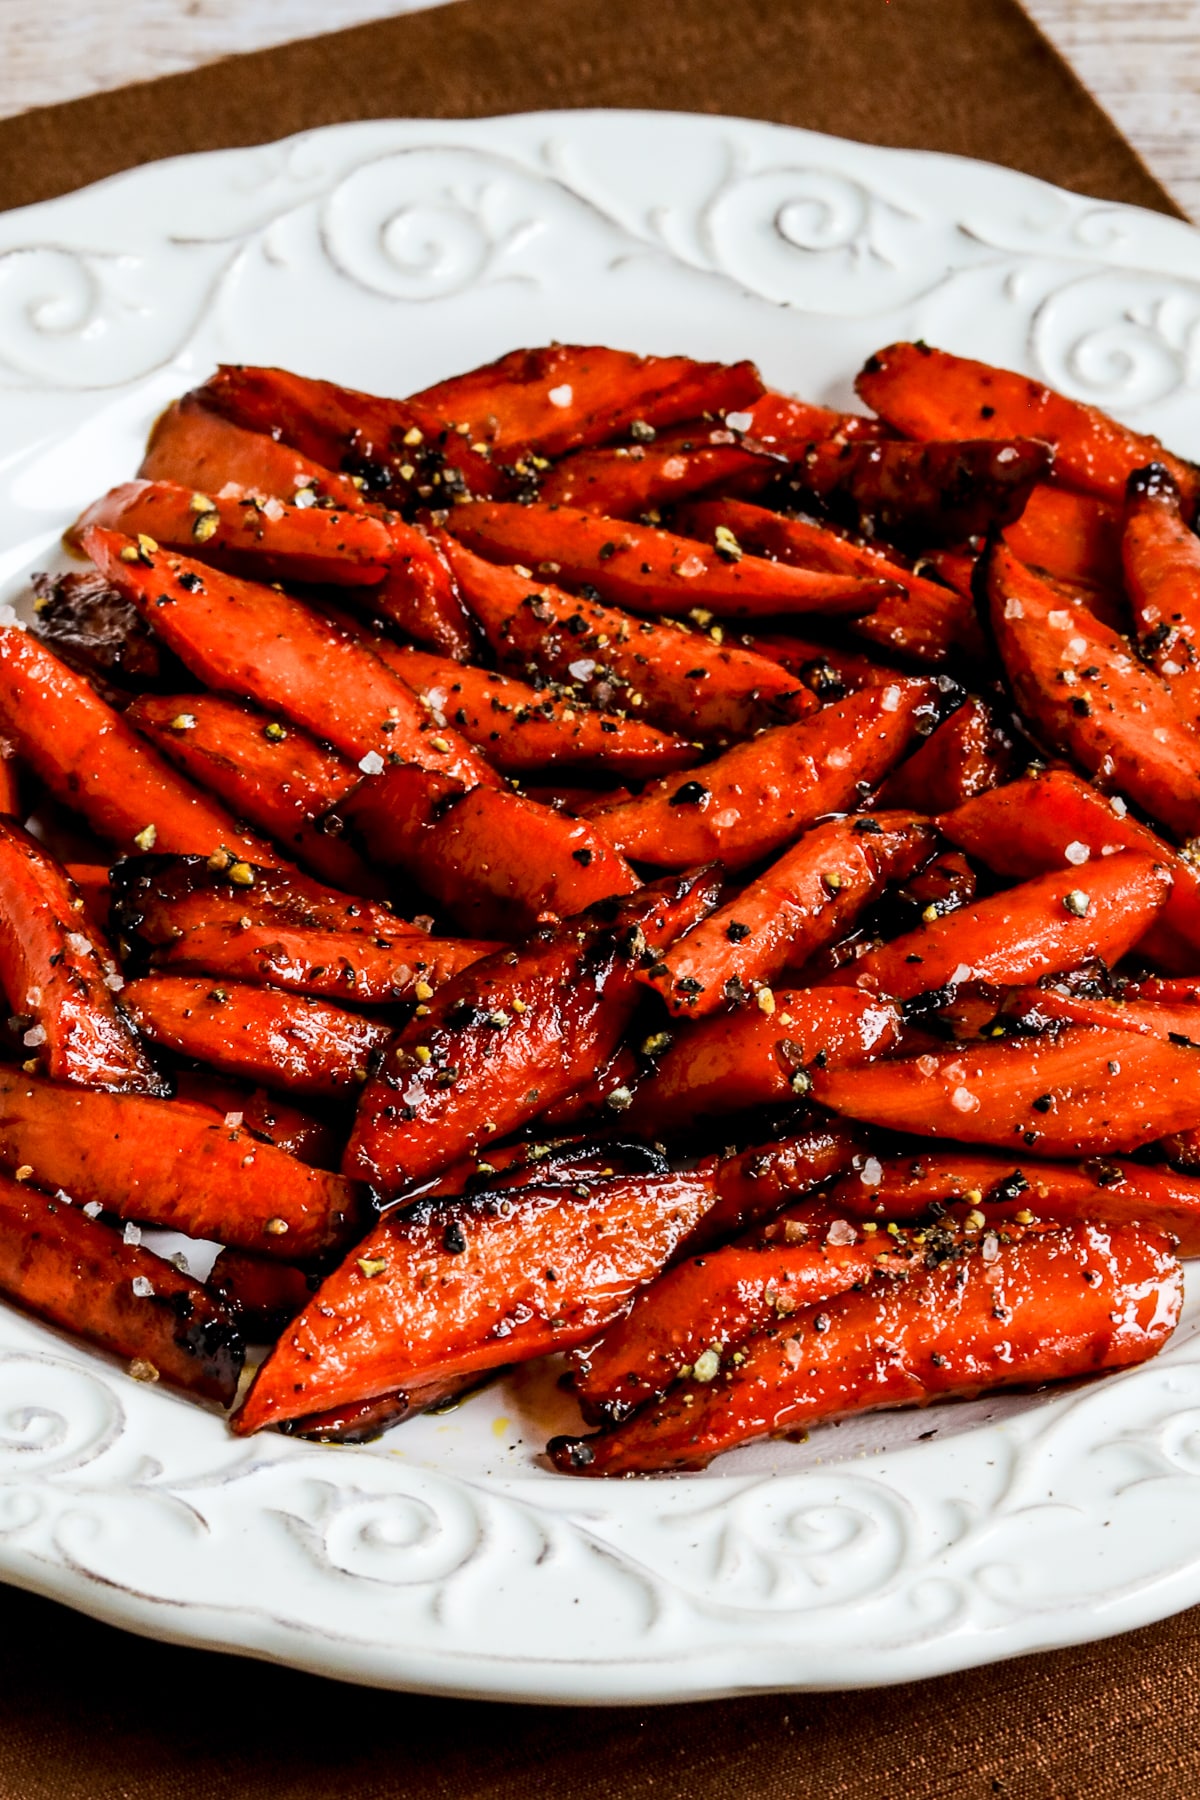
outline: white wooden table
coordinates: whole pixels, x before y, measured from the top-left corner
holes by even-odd
[[[0,116],[192,67],[230,53],[254,49],[414,9],[434,0],[0,0]],[[1190,216],[1200,221],[1200,0],[1025,0],[1026,6]]]

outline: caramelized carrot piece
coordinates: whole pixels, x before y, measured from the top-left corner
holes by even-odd
[[[1120,789],[1173,831],[1185,836],[1200,829],[1200,741],[1189,729],[1168,688],[1156,675],[1142,667],[1127,642],[1063,593],[1028,571],[1002,543],[996,542],[987,557],[986,582],[992,628],[1010,685],[1022,710],[1045,739],[1068,754],[1105,786]]]
[[[65,865],[67,875],[83,903],[83,917],[103,933],[107,933],[108,920],[112,895],[108,865],[72,863]]]
[[[107,1224],[84,1215],[77,1206],[0,1175],[0,1292],[36,1316],[113,1355],[129,1360],[137,1379],[156,1379],[227,1407],[233,1401],[244,1356],[244,1344],[234,1319],[202,1286],[148,1250],[127,1242]]]
[[[829,440],[873,440],[890,436],[888,429],[880,420],[864,415],[845,413],[768,390],[734,417],[742,434],[776,455],[794,460],[812,444]],[[733,420],[727,418],[725,423],[732,426]]]
[[[471,661],[477,647],[474,626],[445,559],[424,530],[387,513],[386,522],[391,542],[391,560],[385,584],[369,596],[372,610],[386,618],[417,643],[457,661]]]
[[[1033,486],[1048,473],[1052,457],[1047,445],[1025,436],[998,442],[983,438],[958,441],[910,443],[902,440],[813,444],[794,464],[787,484],[796,495],[815,495],[832,516],[853,530],[863,530],[919,550],[933,544],[957,544],[1019,518]]]
[[[377,586],[386,575],[392,549],[390,536],[381,522],[361,511],[341,512],[313,505],[299,506],[271,498],[263,502],[251,492],[204,494],[174,483],[135,481],[119,486],[91,505],[66,534],[68,543],[78,546],[89,526],[101,526],[137,540],[140,534],[209,563],[267,581],[279,579],[339,585]]]
[[[710,1203],[712,1165],[688,1173],[615,1177],[589,1184],[585,1196],[557,1185],[427,1200],[388,1213],[327,1280],[263,1365],[233,1425],[241,1435],[340,1404],[531,1358],[584,1341],[625,1308],[636,1290],[658,1272]]]
[[[227,1127],[191,1103],[74,1089],[8,1070],[0,1072],[0,1160],[9,1167],[30,1166],[39,1185],[64,1189],[78,1203],[97,1201],[120,1216],[178,1229],[191,1236],[294,1259],[317,1255],[343,1239],[360,1211],[360,1194],[352,1181],[311,1167],[248,1134],[244,1126]]]
[[[250,1136],[318,1169],[332,1170],[337,1166],[341,1145],[340,1133],[327,1121],[303,1110],[263,1087],[253,1087],[208,1069],[177,1070],[175,1080],[175,1106],[186,1104],[217,1116],[231,1129],[240,1121]]]
[[[221,1249],[213,1264],[205,1286],[233,1316],[245,1337],[253,1343],[273,1342],[308,1303],[316,1285],[307,1272],[291,1264],[266,1259],[247,1251]]]
[[[547,458],[617,437],[634,425],[654,428],[746,405],[763,392],[757,371],[749,361],[731,365],[698,362],[686,357],[646,357],[606,347],[553,344],[544,348],[514,350],[493,363],[436,384],[413,397],[411,404],[458,426],[469,425],[471,440],[485,442],[497,458],[531,448]]]
[[[858,1139],[840,1120],[832,1117],[766,1144],[759,1144],[719,1162],[716,1179],[716,1200],[688,1242],[689,1249],[699,1249],[774,1215],[788,1202],[804,1197],[865,1158]]]
[[[429,1014],[415,1019],[399,1033],[379,1072],[365,1087],[343,1166],[389,1196],[453,1164],[492,1138],[502,1139],[574,1089],[614,1051],[633,1013],[639,992],[634,973],[643,954],[657,953],[711,908],[718,889],[714,877],[704,870],[602,902],[558,926],[539,930],[518,950],[498,952],[453,979],[431,1000]]]
[[[344,1090],[354,1091],[365,1078],[372,1052],[383,1048],[392,1033],[389,1026],[364,1016],[302,996],[231,981],[215,988],[212,979],[159,976],[138,979],[128,983],[122,995],[123,1006],[148,1041],[244,1079],[299,1093],[327,1095]]]
[[[1160,1236],[1139,1229],[1083,1226],[1035,1233],[1001,1247],[991,1262],[972,1246],[910,1278],[878,1278],[865,1288],[795,1314],[783,1330],[762,1333],[744,1343],[742,1362],[718,1380],[683,1382],[658,1403],[611,1433],[588,1439],[556,1439],[549,1447],[558,1469],[594,1475],[705,1466],[720,1451],[770,1435],[804,1430],[817,1422],[877,1408],[926,1403],[942,1396],[1074,1377],[1142,1362],[1159,1350],[1175,1328],[1182,1304],[1182,1272]]]
[[[813,1098],[845,1116],[926,1136],[1030,1149],[1049,1158],[1131,1151],[1168,1133],[1200,1126],[1197,1049],[1125,1031],[1079,1026],[1045,1038],[972,1043],[848,1071],[810,1072]]]
[[[922,994],[934,999],[966,983],[1014,986],[1067,970],[1095,957],[1114,964],[1142,938],[1170,891],[1170,873],[1140,852],[1130,850],[1096,861],[1084,874],[1053,872],[936,918],[873,950],[832,980],[847,979],[867,990],[904,1001]]]
[[[340,1405],[315,1414],[285,1422],[280,1428],[285,1434],[323,1443],[358,1444],[375,1441],[390,1427],[425,1411],[442,1407],[474,1390],[479,1384],[477,1376],[463,1376],[416,1386],[406,1390]]]
[[[795,724],[773,728],[727,751],[691,775],[681,773],[650,785],[640,797],[598,807],[590,814],[606,837],[627,856],[668,868],[683,868],[715,856],[734,869],[779,851],[822,815],[844,810],[877,784],[914,740],[920,722],[933,705],[926,682],[899,678],[891,685],[864,691]]]
[[[1154,463],[1130,476],[1120,543],[1125,582],[1138,630],[1144,634],[1142,649],[1154,669],[1167,680],[1185,717],[1195,726],[1200,724],[1200,541],[1184,519],[1179,487],[1166,468]]]
[[[1005,527],[1004,538],[1012,552],[1022,562],[1068,584],[1079,584],[1108,593],[1121,591],[1121,513],[1112,503],[1040,482],[1032,488],[1020,517]]]
[[[85,550],[204,684],[278,710],[355,761],[367,754],[395,753],[472,783],[499,779],[452,728],[435,728],[409,687],[356,639],[294,598],[268,586],[246,582],[169,552],[146,550],[116,534],[92,526],[85,534]]]
[[[765,725],[803,716],[816,705],[812,694],[773,659],[672,624],[661,624],[528,580],[512,569],[487,562],[445,535],[438,540],[496,657],[531,673],[541,672],[593,704],[620,704],[621,710],[692,738],[747,734]]]
[[[447,518],[447,529],[470,549],[491,560],[530,568],[536,576],[551,575],[569,589],[589,584],[603,600],[641,612],[685,616],[700,608],[721,619],[818,612],[834,614],[868,612],[894,591],[874,577],[828,575],[712,548],[703,542],[639,524],[607,521],[575,508],[475,502],[457,506]]]
[[[900,1013],[891,1003],[845,988],[780,990],[769,1013],[754,1005],[683,1028],[653,1073],[639,1087],[627,1120],[633,1128],[652,1135],[681,1131],[705,1118],[806,1095],[810,1087],[809,1065],[834,1068],[862,1065],[893,1047],[899,1037]]]
[[[12,821],[0,819],[0,986],[12,1013],[19,1015],[22,1044],[32,1061],[25,1066],[77,1085],[148,1094],[165,1094],[169,1087],[147,1056],[115,998],[124,983],[105,937],[84,918],[84,903],[67,874],[35,839]]]
[[[739,1000],[789,966],[800,968],[817,949],[844,934],[889,881],[909,876],[933,851],[936,840],[932,827],[910,814],[882,814],[830,821],[812,828],[758,878],[669,949],[660,970],[646,972],[641,978],[660,992],[669,1009],[678,1016],[703,1017]]]
[[[842,699],[847,693],[871,686],[886,685],[895,680],[896,671],[860,652],[787,633],[755,631],[753,636],[743,635],[741,641],[752,645],[756,653],[778,663],[798,678],[821,703]]]
[[[931,664],[941,664],[957,649],[978,661],[984,653],[983,641],[971,599],[902,566],[893,555],[871,544],[855,541],[828,527],[802,518],[793,518],[744,501],[723,499],[697,501],[679,512],[679,527],[704,540],[714,540],[719,528],[732,533],[737,545],[790,566],[840,577],[888,582],[891,592],[854,620],[851,628],[874,643]]]
[[[1179,481],[1187,502],[1194,505],[1199,490],[1197,472],[1191,464],[1165,455],[1156,439],[1132,432],[1099,409],[1070,399],[1023,375],[915,343],[897,343],[871,356],[855,382],[858,395],[893,427],[908,437],[935,439],[972,436],[999,439],[1037,437],[1054,449],[1054,478],[1067,487],[1120,503],[1129,474],[1155,460],[1166,464]]]
[[[621,1044],[610,1057],[569,1094],[545,1108],[539,1116],[539,1127],[556,1130],[572,1130],[594,1121],[611,1122],[613,1117],[625,1111],[645,1069],[645,1059],[626,1044]]]
[[[138,475],[141,480],[176,483],[205,494],[218,493],[228,483],[285,502],[294,502],[297,495],[308,491],[319,502],[351,510],[365,506],[362,491],[349,476],[339,474],[306,457],[265,431],[247,430],[201,404],[195,395],[187,395],[167,408],[153,428]]]
[[[342,803],[337,816],[376,866],[405,869],[461,928],[494,936],[516,937],[528,932],[548,913],[566,917],[609,895],[631,893],[641,884],[622,856],[591,825],[509,791],[486,788],[467,789],[412,765],[398,765],[368,778]]]
[[[542,504],[563,505],[614,519],[635,519],[713,486],[743,476],[765,480],[775,471],[786,471],[787,465],[741,444],[731,430],[702,422],[694,428],[683,428],[656,442],[587,450],[571,455],[547,472],[539,484],[538,497]]]
[[[235,814],[268,833],[314,873],[352,893],[379,893],[379,880],[349,846],[320,827],[320,818],[359,783],[360,773],[346,758],[320,744],[302,729],[229,697],[204,692],[193,695],[141,695],[127,710],[125,718],[191,778],[221,797]]]
[[[1005,997],[1004,1017],[1018,1020],[1023,1028],[1042,1032],[1059,1020],[1131,1031],[1200,1047],[1200,1010],[1188,1001],[1175,1005],[1161,1001],[1085,996],[1052,985],[1016,988]]]
[[[965,702],[889,777],[880,792],[879,801],[884,806],[907,807],[929,813],[946,811],[1003,782],[1011,771],[1013,746],[997,727],[987,706],[976,698]]]

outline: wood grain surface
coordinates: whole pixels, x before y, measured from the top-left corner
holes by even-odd
[[[191,68],[228,54],[255,49],[434,4],[436,0],[90,0],[0,0],[0,116]],[[1200,0],[1024,0],[1031,13],[1190,216],[1200,220]],[[897,6],[936,3],[932,0],[893,0]]]

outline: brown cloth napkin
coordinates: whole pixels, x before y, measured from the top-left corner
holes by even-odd
[[[427,1800],[866,1800],[1194,1800],[1200,1789],[1196,1694],[1200,1665],[1200,1610],[1118,1640],[886,1692],[741,1700],[643,1711],[519,1708],[381,1694],[322,1682],[293,1672],[144,1643],[25,1594],[0,1590],[0,1800]],[[221,63],[201,71],[0,122],[0,207],[30,203],[160,155],[269,140],[306,127],[369,115],[457,116],[562,106],[629,106],[753,115],[884,143],[941,149],[1008,163],[1079,191],[1177,210],[1013,0],[582,0],[464,0],[461,4]]]

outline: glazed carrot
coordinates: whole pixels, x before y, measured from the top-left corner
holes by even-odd
[[[296,1093],[323,1095],[356,1089],[365,1078],[373,1051],[382,1049],[392,1034],[387,1024],[301,996],[230,981],[215,988],[212,979],[159,976],[132,980],[123,991],[121,1004],[150,1042],[252,1082],[261,1082]]]
[[[637,1052],[627,1044],[620,1045],[608,1059],[567,1095],[545,1108],[539,1117],[539,1126],[555,1130],[581,1129],[588,1124],[606,1125],[626,1111],[650,1058],[666,1047],[667,1033],[653,1033]]]
[[[828,440],[873,440],[890,436],[888,429],[880,420],[864,415],[843,413],[768,390],[741,411],[725,418],[726,426],[736,426],[739,432],[778,456],[795,459],[811,444]]]
[[[807,1095],[810,1085],[809,1066],[840,1068],[865,1063],[893,1048],[899,1035],[900,1015],[892,1004],[846,988],[782,990],[771,997],[772,1011],[752,1005],[683,1028],[652,1074],[639,1086],[627,1119],[632,1128],[651,1135],[678,1132],[706,1118]]]
[[[364,755],[394,752],[472,783],[499,779],[451,727],[435,728],[409,687],[356,639],[299,601],[269,586],[250,583],[165,551],[150,552],[116,534],[92,526],[84,535],[87,552],[204,684],[279,711],[356,761]]]
[[[926,682],[899,677],[889,686],[867,690],[795,724],[773,728],[732,748],[692,774],[679,774],[650,785],[640,797],[598,807],[590,814],[605,836],[629,858],[680,869],[715,856],[732,869],[778,852],[823,814],[844,810],[878,783],[914,740],[920,722],[934,707]]]
[[[834,980],[849,979],[864,989],[902,1001],[925,994],[932,999],[968,982],[1004,986],[1032,982],[1096,958],[1114,964],[1142,938],[1169,894],[1170,873],[1140,852],[1128,851],[1095,861],[1083,874],[1057,872],[1038,877],[931,921],[867,953]]]
[[[712,907],[718,886],[712,875],[703,870],[600,903],[556,927],[539,930],[518,950],[498,952],[453,979],[432,999],[428,1016],[416,1018],[399,1033],[379,1072],[365,1087],[344,1166],[389,1196],[453,1164],[481,1144],[518,1129],[555,1100],[571,1092],[616,1049],[640,994],[634,973],[642,954],[659,951]]]
[[[549,458],[619,436],[632,426],[656,428],[745,405],[762,393],[762,382],[751,362],[728,365],[698,362],[686,357],[644,357],[605,347],[555,344],[544,348],[513,351],[490,364],[439,383],[413,396],[411,404],[458,426],[469,425],[471,439],[485,442],[499,459],[530,448]]]
[[[1004,538],[1015,556],[1024,563],[1069,584],[1078,583],[1107,592],[1121,591],[1121,513],[1114,504],[1042,482],[1032,488],[1020,517],[1005,527]]]
[[[0,820],[0,988],[17,1018],[28,1068],[76,1085],[147,1094],[166,1094],[169,1086],[151,1062],[115,998],[125,984],[106,940],[84,917],[84,902],[64,869],[22,828],[8,819]]]
[[[308,1303],[316,1284],[305,1271],[291,1264],[269,1260],[246,1251],[222,1249],[213,1263],[205,1286],[234,1317],[245,1338],[254,1343],[273,1342]]]
[[[996,442],[985,437],[955,441],[910,443],[902,440],[813,444],[794,463],[786,485],[797,495],[815,495],[832,516],[851,529],[871,532],[920,551],[932,544],[957,544],[1019,518],[1033,486],[1048,474],[1052,457],[1047,445],[1027,436]]]
[[[728,1238],[732,1233],[768,1219],[788,1202],[804,1197],[865,1158],[858,1138],[838,1119],[832,1117],[721,1160],[716,1175],[716,1200],[688,1241],[688,1249],[698,1249]]]
[[[134,539],[142,535],[206,562],[263,580],[378,586],[386,574],[393,546],[383,523],[361,511],[336,511],[314,505],[299,506],[271,497],[264,501],[244,490],[232,494],[220,489],[214,497],[175,483],[134,481],[115,488],[88,507],[65,536],[77,547],[90,526],[104,527]]]
[[[895,670],[841,644],[832,645],[782,632],[765,632],[756,630],[753,635],[743,634],[740,641],[753,646],[754,652],[779,664],[793,674],[822,703],[843,699],[847,693],[871,686],[886,685],[895,680]]]
[[[551,468],[539,483],[538,496],[541,503],[566,506],[615,519],[637,519],[708,488],[742,476],[767,480],[773,471],[786,472],[787,465],[743,445],[730,429],[702,422],[694,428],[682,427],[655,442],[580,451]]]
[[[897,343],[870,357],[854,384],[861,398],[903,435],[926,439],[974,436],[992,438],[1034,437],[1046,442],[1054,451],[1054,477],[1064,486],[1119,503],[1129,474],[1153,461],[1163,462],[1174,473],[1189,504],[1196,503],[1198,474],[1192,465],[1164,454],[1156,439],[1134,433],[1099,409],[1070,399],[1027,377],[916,343]]]
[[[226,1127],[195,1105],[132,1095],[82,1091],[7,1070],[0,1072],[0,1160],[8,1167],[32,1166],[34,1180],[50,1189],[62,1187],[77,1203],[97,1202],[119,1215],[181,1230],[192,1236],[295,1259],[318,1254],[343,1239],[360,1211],[360,1193],[353,1182],[311,1167],[248,1134],[244,1126]]]
[[[341,1134],[328,1120],[304,1111],[264,1087],[253,1087],[210,1069],[182,1069],[175,1072],[175,1106],[186,1104],[216,1116],[231,1129],[239,1123],[254,1140],[270,1145],[317,1169],[335,1170],[341,1150]]]
[[[219,804],[178,775],[94,691],[27,632],[13,626],[0,626],[0,731],[56,798],[83,816],[98,835],[129,851],[140,841],[164,850],[208,854],[224,845],[266,863],[282,860],[264,840],[243,831]]]
[[[941,1396],[1074,1377],[1142,1362],[1161,1348],[1177,1322],[1182,1302],[1182,1272],[1160,1236],[1140,1229],[1085,1226],[1034,1233],[1000,1247],[992,1261],[971,1247],[910,1278],[878,1278],[863,1289],[799,1312],[779,1331],[762,1333],[743,1344],[743,1362],[717,1380],[683,1382],[660,1402],[615,1431],[591,1439],[557,1439],[549,1449],[560,1471],[598,1474],[703,1466],[722,1450],[772,1434],[801,1431],[818,1422],[885,1406],[924,1404]]]
[[[957,649],[976,660],[983,655],[983,642],[971,600],[903,566],[894,554],[803,518],[793,518],[741,500],[720,499],[696,501],[678,513],[679,528],[711,542],[720,528],[732,533],[737,545],[786,565],[845,578],[886,581],[892,591],[852,622],[856,633],[878,644],[928,663],[942,663]]]
[[[352,893],[380,893],[379,880],[356,853],[335,835],[321,828],[321,817],[358,784],[360,773],[346,758],[317,742],[301,728],[226,696],[203,692],[192,695],[142,695],[127,709],[126,719],[184,772],[224,800],[233,812],[272,836],[312,872]]]
[[[1000,542],[993,544],[986,562],[986,584],[992,629],[1014,696],[1041,736],[1073,757],[1092,776],[1128,795],[1181,837],[1200,829],[1200,741],[1187,727],[1168,686],[1141,665],[1127,642],[1062,592],[1036,577]]]
[[[113,1355],[129,1360],[135,1379],[159,1380],[227,1407],[234,1400],[245,1346],[233,1317],[202,1286],[148,1250],[127,1242],[107,1224],[87,1216],[76,1206],[0,1175],[0,1292],[36,1316]]]
[[[391,542],[391,561],[384,585],[369,596],[371,609],[397,625],[405,636],[432,650],[461,662],[471,660],[477,647],[474,626],[445,560],[424,530],[387,513],[386,523]]]
[[[355,1401],[317,1413],[285,1422],[280,1428],[283,1433],[322,1443],[357,1444],[375,1441],[391,1426],[425,1411],[442,1407],[471,1391],[480,1384],[476,1376],[463,1376],[426,1384],[363,1401]]]
[[[1047,870],[1073,868],[1085,874],[1090,861],[1126,849],[1141,851],[1169,870],[1173,883],[1154,926],[1142,945],[1144,952],[1175,967],[1191,968],[1200,954],[1200,871],[1151,830],[1131,817],[1122,798],[1105,796],[1066,769],[1052,769],[978,796],[939,818],[938,829],[999,874],[1028,877]]]
[[[987,706],[976,698],[965,702],[889,776],[879,794],[879,804],[891,807],[907,807],[927,813],[947,811],[1004,781],[1011,772],[1013,744],[997,727]]]
[[[1066,987],[1040,986],[1013,989],[1005,998],[1004,1018],[1018,1020],[1023,1028],[1042,1032],[1059,1020],[1130,1031],[1200,1046],[1200,1010],[1189,1000],[1175,1005],[1162,1001],[1087,996],[1070,992]]]
[[[124,711],[130,692],[160,686],[171,679],[174,660],[133,607],[98,570],[93,568],[54,575],[35,574],[32,580],[35,597],[31,634],[77,674],[83,676],[97,695],[118,711]]]
[[[316,501],[349,510],[364,507],[363,492],[350,476],[339,474],[306,457],[265,431],[250,431],[202,405],[195,395],[187,395],[167,408],[154,425],[138,474],[141,480],[176,483],[206,494],[217,493],[228,483],[280,501],[294,502],[298,494],[311,493]]]
[[[118,931],[132,943],[140,938],[147,945],[170,943],[193,924],[209,922],[249,925],[289,924],[319,931],[353,933],[367,937],[393,932],[402,938],[410,934],[423,935],[420,927],[402,922],[386,903],[332,889],[298,871],[237,864],[228,854],[209,858],[161,856],[125,859],[111,871],[119,907]]]
[[[568,916],[611,894],[630,893],[640,885],[637,876],[597,828],[512,792],[488,788],[467,790],[447,779],[403,763],[368,778],[340,805],[337,817],[375,866],[404,869],[461,928],[491,936],[514,937],[527,933],[546,915]]]
[[[388,1213],[319,1290],[304,1313],[288,1328],[263,1366],[233,1425],[243,1435],[319,1409],[531,1358],[587,1339],[626,1307],[635,1291],[658,1272],[711,1201],[711,1163],[686,1174],[619,1176],[589,1184],[585,1195],[557,1185],[421,1202]]]
[[[756,880],[673,945],[664,956],[662,969],[645,972],[641,978],[660,992],[669,1009],[678,1016],[703,1017],[741,999],[788,966],[801,967],[817,949],[846,932],[888,882],[910,875],[934,850],[936,841],[932,827],[910,814],[877,813],[872,816],[828,821],[809,830]]]
[[[446,535],[438,540],[495,655],[510,665],[548,676],[596,704],[618,705],[626,712],[692,738],[745,734],[771,723],[803,716],[815,706],[812,694],[773,659],[694,631],[652,621],[526,579],[512,569],[487,562]]]
[[[491,560],[530,568],[537,579],[549,574],[569,589],[587,584],[605,601],[646,613],[687,616],[699,608],[721,619],[818,612],[834,614],[867,612],[889,596],[893,588],[872,577],[828,575],[713,548],[697,540],[631,522],[614,523],[572,508],[475,502],[457,506],[447,518],[447,529],[470,549]]]
[[[1200,723],[1200,541],[1185,520],[1178,485],[1164,466],[1155,463],[1129,477],[1120,552],[1128,595],[1139,632],[1144,634],[1142,651],[1158,674],[1168,679],[1178,705],[1193,727]]]
[[[973,1043],[846,1071],[810,1071],[813,1098],[844,1116],[925,1136],[1024,1149],[1052,1158],[1131,1151],[1168,1133],[1200,1126],[1199,1050],[1130,1032],[1080,1026],[1049,1037]]]

